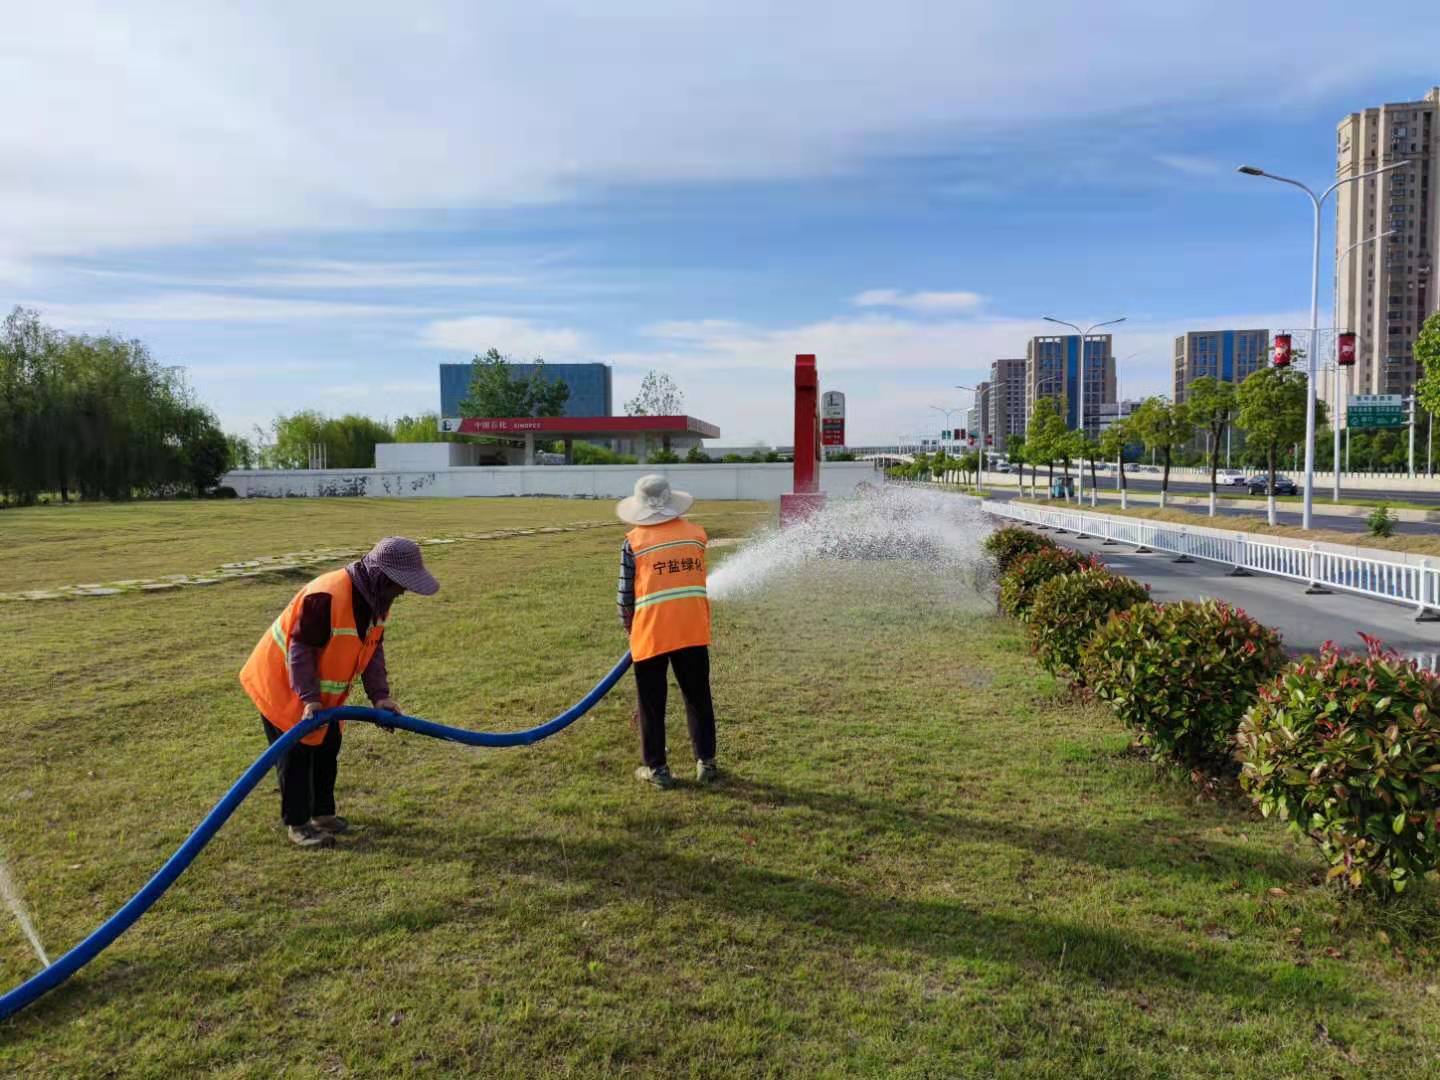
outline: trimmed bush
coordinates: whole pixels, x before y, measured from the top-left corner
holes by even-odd
[[[1057,545],[1021,555],[1001,577],[999,598],[1002,611],[1022,621],[1028,621],[1035,590],[1047,580],[1060,575],[1101,566],[1098,561]]]
[[[1382,502],[1369,515],[1367,519],[1367,526],[1371,535],[1384,538],[1392,536],[1396,529],[1397,518],[1392,515],[1387,504]]]
[[[1020,557],[1044,549],[1053,549],[1058,546],[1050,539],[1032,530],[1021,527],[1013,526],[995,530],[984,540],[984,550],[995,560],[998,572],[1002,574],[1009,570]]]
[[[1053,577],[1039,585],[1034,594],[1028,625],[1031,643],[1042,665],[1053,674],[1070,678],[1083,686],[1085,680],[1079,668],[1082,648],[1094,633],[1111,615],[1149,601],[1149,591],[1143,584],[1101,568],[1095,568]]]
[[[1237,726],[1245,711],[1257,700],[1259,687],[1280,671],[1285,661],[1279,634],[1222,601],[1137,605],[1112,617],[1092,636],[1082,651],[1081,668],[1088,686],[1101,698],[1111,703],[1120,719],[1138,733],[1140,742],[1161,757],[1192,768],[1218,770],[1226,767]]]
[[[1440,863],[1440,678],[1420,670],[1367,636],[1368,654],[1344,653],[1328,642],[1318,660],[1309,656],[1267,687],[1240,727],[1241,783],[1266,816],[1279,815],[1295,833],[1313,838],[1330,863],[1329,878],[1348,888],[1396,893]]]

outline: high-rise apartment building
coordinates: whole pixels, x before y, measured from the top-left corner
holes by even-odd
[[[1336,200],[1337,328],[1357,333],[1357,360],[1348,382],[1350,394],[1407,394],[1418,380],[1412,345],[1425,318],[1440,308],[1435,281],[1435,258],[1440,246],[1440,87],[1435,87],[1420,101],[1386,104],[1348,115],[1337,128],[1337,180],[1405,160],[1411,164],[1376,177],[1340,186]],[[1370,238],[1388,231],[1392,234],[1366,244]]]
[[[1080,339],[1078,335],[1038,336],[1031,339],[1027,348],[1026,367],[1026,424],[1038,400],[1047,397],[1063,402],[1063,414],[1070,429],[1077,429],[1080,415]],[[1116,402],[1116,373],[1111,334],[1087,335],[1084,341],[1084,367],[1085,431],[1094,438],[1098,432],[1099,405]]]
[[[993,449],[1004,452],[1011,436],[1024,436],[1026,420],[1025,358],[1006,358],[993,361],[991,368],[987,409],[987,421],[986,432],[993,436]]]
[[[989,414],[990,410],[991,385],[989,381],[983,381],[976,385],[976,399],[973,411],[976,415],[976,421],[972,426],[972,432],[976,437],[977,447],[985,447],[985,437],[991,433]]]
[[[1265,365],[1268,357],[1269,331],[1265,329],[1245,330],[1192,331],[1176,338],[1172,387],[1172,399],[1177,403],[1185,403],[1187,387],[1193,379],[1206,376],[1222,381],[1238,384],[1251,374]]]

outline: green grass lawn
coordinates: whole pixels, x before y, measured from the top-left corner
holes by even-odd
[[[821,564],[748,600],[717,604],[714,660],[724,785],[658,792],[635,783],[630,681],[566,733],[529,749],[474,751],[355,724],[346,735],[338,795],[359,832],[333,851],[299,852],[284,842],[272,780],[262,785],[158,907],[71,982],[0,1027],[0,1076],[641,1076],[1178,1077],[1425,1076],[1440,1068],[1440,972],[1428,949],[1438,926],[1432,892],[1379,914],[1317,886],[1318,859],[1233,802],[1199,800],[1192,786],[1138,759],[1106,709],[1075,700],[1034,666],[1016,629],[966,586],[910,564]],[[52,955],[78,941],[140,886],[264,744],[258,724],[234,672],[301,579],[259,578],[173,593],[0,606],[7,649],[0,771],[0,840]],[[485,729],[525,727],[578,699],[625,649],[612,606],[618,532],[599,530],[484,542],[427,551],[443,592],[398,602],[387,638],[395,694],[415,715]],[[302,546],[361,502],[247,506],[250,526],[278,550]],[[442,532],[461,509],[473,527],[549,519],[555,508],[530,501],[408,504],[406,530]],[[190,528],[172,538],[169,567],[211,560],[223,540],[204,515],[235,510],[196,506]],[[37,966],[13,922],[0,910],[0,987],[9,988]],[[704,521],[717,537],[747,533],[763,507],[715,504]],[[81,538],[104,531],[104,507],[73,511]],[[671,724],[672,762],[689,763],[679,708]],[[609,506],[575,504],[588,519]]]
[[[369,544],[383,535],[444,536],[472,530],[544,526],[613,519],[611,502],[588,500],[515,498],[509,499],[310,499],[153,502],[58,505],[0,511],[0,536],[12,558],[11,577],[0,583],[0,592],[182,573],[203,574],[225,563],[305,549]],[[696,511],[701,518],[718,507],[738,504],[702,504]],[[746,504],[750,515],[769,511],[758,504]]]

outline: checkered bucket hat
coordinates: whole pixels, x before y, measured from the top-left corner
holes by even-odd
[[[436,594],[440,585],[424,565],[419,545],[413,540],[402,537],[386,537],[377,543],[364,559],[367,569],[377,570],[394,582],[409,591],[426,596]]]

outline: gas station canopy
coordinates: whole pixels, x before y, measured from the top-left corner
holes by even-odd
[[[534,462],[534,440],[590,438],[654,438],[668,448],[670,437],[690,436],[706,439],[720,438],[721,432],[717,426],[690,416],[600,416],[588,417],[558,416],[560,417],[442,418],[439,425],[443,433],[510,438],[524,441],[527,463]]]

